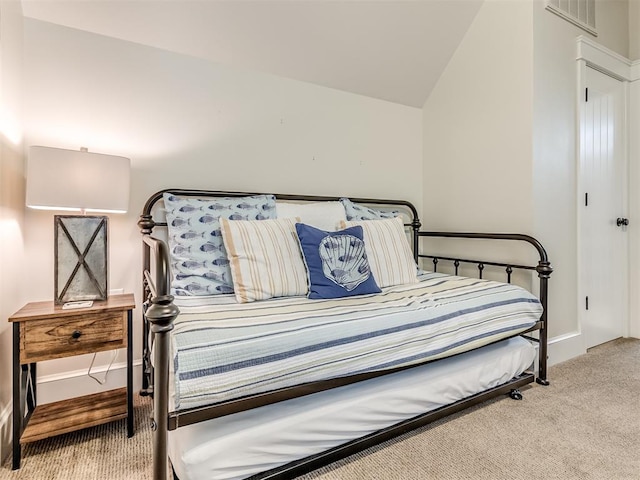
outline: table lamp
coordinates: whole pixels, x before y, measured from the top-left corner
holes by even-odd
[[[107,216],[86,215],[89,213],[125,213],[128,207],[130,184],[130,160],[124,157],[88,152],[85,147],[78,151],[32,145],[29,150],[27,165],[26,192],[26,205],[31,208],[53,210],[78,214],[55,215],[54,268],[55,303],[73,306],[81,302],[90,302],[94,300],[106,300],[108,293],[108,266]]]

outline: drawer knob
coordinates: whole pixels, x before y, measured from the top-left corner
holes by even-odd
[[[79,339],[82,334],[82,332],[78,330],[75,330],[71,335],[73,339]]]

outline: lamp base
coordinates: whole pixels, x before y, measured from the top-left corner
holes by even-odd
[[[54,219],[55,230],[54,263],[55,304],[62,304],[78,301],[107,300],[107,285],[108,274],[107,267],[107,216],[86,216],[56,215]]]

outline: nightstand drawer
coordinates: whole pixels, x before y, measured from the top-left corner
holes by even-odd
[[[20,362],[24,364],[86,353],[126,347],[126,312],[119,311],[113,312],[94,312],[62,317],[55,320],[47,319],[24,322],[20,323]]]

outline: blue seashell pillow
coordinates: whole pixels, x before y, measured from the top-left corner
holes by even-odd
[[[347,221],[376,220],[390,218],[394,218],[400,215],[400,212],[396,211],[386,211],[374,209],[363,205],[352,202],[349,198],[340,198],[339,201],[344,205]]]
[[[169,193],[163,194],[168,230],[168,241],[171,258],[172,281],[171,286],[172,294],[182,296],[209,295],[233,293],[233,281],[219,223],[220,217],[236,220],[256,220],[271,219],[276,217],[275,195],[263,195],[244,197],[203,198],[180,196]]]
[[[367,258],[363,237],[363,229],[359,226],[333,232],[324,231],[303,223],[296,223],[296,229],[307,271],[309,286],[308,299],[326,299],[377,293],[381,292],[371,271]]]

